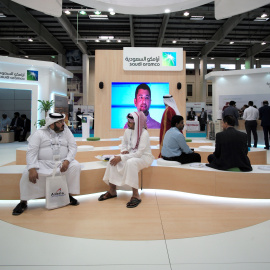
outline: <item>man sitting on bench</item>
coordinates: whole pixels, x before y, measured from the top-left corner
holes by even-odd
[[[224,117],[222,125],[223,127],[223,131],[216,134],[216,144],[214,153],[208,156],[208,162],[210,163],[205,165],[212,168],[220,170],[227,170],[231,169],[243,171],[253,171],[251,166],[250,161],[247,155],[248,153],[248,145],[247,134],[236,130],[234,127],[235,123],[235,119],[232,115],[228,115]]]

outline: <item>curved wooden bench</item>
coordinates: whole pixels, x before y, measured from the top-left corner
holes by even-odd
[[[266,199],[270,198],[270,171],[265,171],[258,169],[258,165],[253,165],[253,172],[232,172],[215,170],[207,167],[201,168],[196,168],[192,167],[188,164],[174,167],[157,166],[156,159],[149,168],[144,169],[139,173],[140,181],[139,185],[144,189],[162,189],[178,191],[198,194],[215,196],[241,198],[250,198],[257,199],[262,198]],[[81,195],[105,191],[109,188],[102,180],[108,163],[101,161],[92,162],[82,163],[81,182]],[[0,167],[0,200],[19,200],[19,184],[22,173],[26,165],[13,165]]]
[[[78,150],[75,159],[79,162],[87,162],[96,161],[98,160],[94,156],[101,155],[116,155],[120,153],[120,149],[119,146],[101,147],[96,147],[95,146],[93,150],[85,151],[81,151],[79,145]],[[267,152],[265,149],[255,148],[257,149],[252,148],[248,155],[250,159],[252,165],[265,164],[267,164]],[[16,151],[16,165],[26,165],[26,147],[21,147],[23,148],[18,148]],[[195,148],[195,152],[196,152],[200,154],[202,159],[201,162],[204,163],[208,163],[207,159],[208,155],[212,153],[213,152],[203,151],[199,148]],[[159,147],[160,146],[151,146],[152,153],[156,160],[158,157],[160,152]]]

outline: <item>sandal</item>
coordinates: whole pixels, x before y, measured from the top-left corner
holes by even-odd
[[[117,195],[111,195],[110,192],[107,192],[103,194],[98,198],[98,201],[102,201],[113,198],[117,197]]]
[[[27,203],[25,202],[20,202],[13,210],[12,215],[19,215],[23,213],[27,208]]]
[[[136,197],[131,197],[130,201],[127,203],[126,207],[129,208],[134,208],[138,206],[141,202],[143,200],[139,199],[135,198]]]

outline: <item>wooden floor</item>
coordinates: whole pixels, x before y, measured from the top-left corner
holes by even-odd
[[[45,210],[45,200],[33,200],[29,202],[29,207],[21,216],[12,216],[12,210],[19,201],[2,201],[0,205],[0,219],[9,223],[29,229],[47,233],[75,237],[93,239],[116,240],[158,240],[187,238],[210,235],[239,229],[257,224],[270,219],[270,200],[258,200],[234,199],[197,195],[172,191],[154,190],[144,190],[141,192],[142,202],[137,208],[131,209],[126,208],[125,206],[131,194],[130,192],[119,191],[117,198],[101,202],[96,200],[101,194],[95,194],[75,197],[81,202],[79,206],[69,206],[54,210]]]

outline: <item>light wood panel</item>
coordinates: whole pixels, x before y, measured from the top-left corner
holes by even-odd
[[[217,199],[209,197],[193,195],[189,196],[185,193],[177,192],[143,190],[141,193],[142,202],[137,208],[131,209],[126,208],[126,203],[130,200],[131,192],[117,192],[119,197],[101,202],[97,200],[100,194],[95,194],[83,197],[81,196],[76,197],[80,202],[79,206],[68,206],[54,210],[45,210],[45,200],[33,200],[29,202],[29,207],[21,216],[12,216],[12,209],[16,206],[17,202],[11,202],[3,204],[0,203],[0,220],[29,229],[42,232],[71,237],[111,240],[127,241],[176,239],[183,238],[203,236],[235,230],[251,226],[270,219],[270,202],[257,203],[256,201],[253,203],[243,200]]]
[[[186,119],[186,73],[185,66],[186,60],[185,51],[183,62],[184,69],[180,72],[174,71],[175,72],[161,71],[127,71],[123,70],[123,50],[96,50],[95,57],[95,136],[102,138],[116,138],[123,135],[123,129],[111,129],[111,82],[169,82],[170,86],[170,94],[173,95],[182,116]],[[159,136],[159,129],[148,129],[150,136]],[[182,86],[181,91],[177,90],[177,82],[181,82]],[[99,82],[104,82],[104,88],[99,90]]]
[[[101,141],[101,140],[99,141],[76,141],[77,146],[84,145],[88,145],[96,147],[100,147],[113,146],[118,146],[123,142],[120,140],[105,141]],[[159,144],[159,141],[150,140],[150,145],[154,146]],[[124,134],[124,130],[122,130],[122,135]]]

